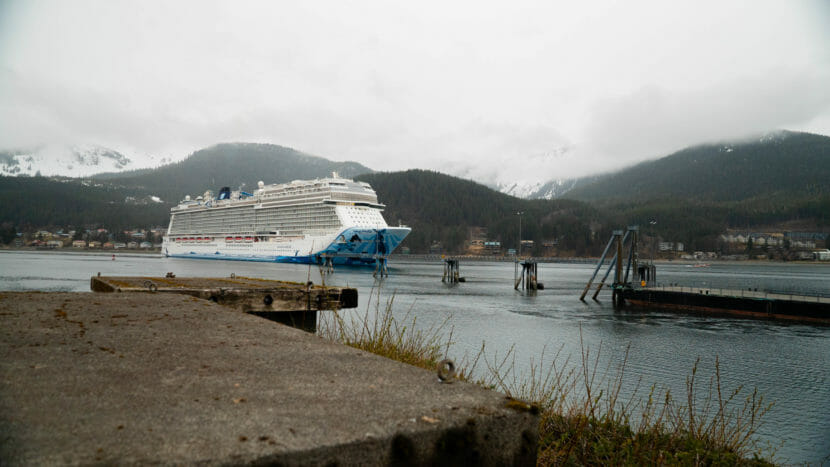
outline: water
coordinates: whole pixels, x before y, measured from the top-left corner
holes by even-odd
[[[538,274],[546,289],[533,296],[512,290],[513,263],[461,262],[461,272],[468,282],[452,286],[440,282],[443,264],[399,261],[390,264],[391,274],[381,285],[382,301],[394,295],[396,314],[415,313],[421,326],[429,327],[449,318],[454,342],[450,356],[458,361],[477,352],[484,341],[489,355],[504,355],[512,346],[519,373],[527,371],[530,360],[538,361],[544,349],[547,360],[561,347],[560,360],[569,355],[576,363],[580,360],[581,342],[595,354],[601,346],[600,369],[621,361],[629,349],[623,395],[640,381],[646,388],[654,383],[681,398],[685,393],[685,380],[696,360],[700,358],[699,382],[703,385],[713,370],[715,358],[719,358],[723,387],[754,387],[775,405],[758,434],[760,440],[784,445],[777,451],[776,460],[786,463],[830,461],[830,326],[822,326],[705,316],[650,310],[615,311],[607,298],[601,303],[579,303],[578,297],[594,267],[589,264],[540,264]],[[109,255],[0,252],[0,290],[89,291],[89,278],[95,274],[163,276],[169,270],[181,277],[242,275],[277,279],[322,282],[317,268],[281,264],[190,260],[119,254],[114,262]],[[678,264],[658,265],[658,281],[685,285],[741,289],[747,287],[791,293],[830,294],[830,265],[717,263],[708,268],[691,268]],[[363,313],[376,283],[367,269],[338,268],[326,283],[359,288],[360,308],[350,313]]]

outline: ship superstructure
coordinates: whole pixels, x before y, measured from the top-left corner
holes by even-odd
[[[217,196],[209,191],[193,199],[189,196],[171,210],[171,220],[164,239],[162,251],[164,255],[176,257],[310,263],[322,263],[328,257],[336,264],[374,264],[376,260],[390,254],[412,230],[408,226],[389,227],[381,214],[385,206],[378,202],[376,193],[369,184],[338,177],[334,174],[328,178],[269,185],[259,182],[257,190],[252,193],[222,187]]]

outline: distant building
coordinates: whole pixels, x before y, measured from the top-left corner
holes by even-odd
[[[72,247],[75,248],[85,248],[87,247],[87,243],[83,240],[76,240],[72,242]]]
[[[150,242],[145,241],[140,243],[139,247],[143,249],[149,249],[153,247],[153,244]]]
[[[501,246],[500,242],[496,241],[488,241],[484,243],[484,252],[487,254],[499,254],[501,250]]]
[[[830,261],[830,250],[826,249],[822,250],[818,250],[813,252],[813,259],[820,261]]]
[[[100,248],[102,247],[102,243],[99,241],[90,241],[88,245],[89,248]]]
[[[676,251],[681,252],[685,250],[685,245],[681,242],[659,242],[658,247],[659,251]]]

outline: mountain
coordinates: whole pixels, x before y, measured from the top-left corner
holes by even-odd
[[[260,180],[268,184],[288,182],[292,180],[322,178],[338,172],[340,176],[351,178],[360,174],[372,172],[369,168],[355,162],[336,162],[303,153],[290,148],[269,144],[239,143],[222,143],[197,151],[184,160],[154,169],[147,169],[111,174],[100,174],[91,178],[95,183],[124,189],[137,194],[154,195],[168,202],[175,202],[187,195],[203,194],[207,189],[216,192],[223,186],[252,191]]]
[[[591,229],[605,230],[599,221],[601,214],[587,203],[569,200],[531,200],[521,199],[501,193],[478,183],[435,172],[420,170],[411,170],[403,172],[362,174],[358,179],[369,183],[377,192],[379,200],[387,206],[384,215],[389,225],[405,224],[414,228],[404,244],[416,252],[426,252],[434,242],[441,243],[445,252],[463,252],[472,229],[485,230],[487,240],[500,241],[504,248],[515,248],[518,244],[520,211],[523,225],[522,236],[523,240],[534,240],[537,251],[541,251],[542,242],[557,240],[559,249],[578,254],[588,254],[594,247],[595,239]]]
[[[254,190],[259,179],[269,183],[286,182],[297,179],[309,179],[327,177],[335,170],[347,178],[372,171],[354,162],[334,162],[276,145],[231,143],[217,145],[195,152],[185,160],[153,169],[142,169],[119,173],[107,173],[88,178],[29,176],[0,176],[0,223],[11,224],[19,228],[101,226],[112,229],[167,224],[170,207],[189,194],[196,195],[210,189],[216,192],[222,186]]]
[[[108,171],[119,171],[132,168],[133,162],[130,158],[114,150],[100,146],[92,145],[66,146],[58,145],[46,145],[35,148],[22,150],[10,150],[0,151],[0,175],[7,175],[12,176],[40,174],[44,176],[57,175],[71,177],[80,177]]]
[[[199,150],[183,161],[158,168],[95,176],[89,179],[0,176],[0,224],[26,229],[51,226],[70,227],[97,225],[107,228],[164,225],[169,219],[169,207],[187,194],[196,195],[225,186],[252,190],[260,179],[268,183],[323,177],[337,170],[342,176],[370,182],[387,208],[383,214],[390,224],[405,223],[414,228],[404,244],[414,252],[425,252],[437,241],[447,253],[461,253],[470,237],[501,242],[504,249],[517,246],[520,221],[524,240],[534,240],[533,254],[548,253],[541,247],[545,242],[561,255],[598,254],[612,230],[635,224],[644,226],[644,236],[683,243],[690,249],[713,251],[717,246],[716,237],[729,228],[743,230],[769,228],[815,232],[830,231],[830,168],[830,137],[801,133],[781,132],[753,141],[701,145],[609,175],[576,181],[565,196],[579,199],[519,199],[474,182],[435,172],[419,170],[378,174],[355,162],[334,162],[276,145],[230,143]],[[566,183],[555,182],[548,190],[565,188]]]
[[[593,201],[683,199],[705,202],[734,202],[755,199],[790,199],[830,195],[830,137],[815,134],[781,131],[762,136],[753,141],[715,143],[690,147],[655,161],[645,162],[621,171],[597,177],[591,182],[579,184],[561,195],[570,198]]]

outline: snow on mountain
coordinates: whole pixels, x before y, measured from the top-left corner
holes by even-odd
[[[507,184],[497,184],[495,188],[504,193],[513,196],[526,199],[554,199],[559,198],[586,179],[556,179],[545,182],[514,182]]]
[[[0,174],[9,176],[28,175],[35,175],[39,173],[44,176],[55,176],[82,177],[104,172],[115,172],[136,168],[132,159],[117,151],[100,146],[89,145],[64,146],[60,145],[49,145],[27,150],[12,150],[0,151]]]
[[[543,184],[542,182],[513,181],[515,182],[501,183],[497,183],[495,187],[500,192],[519,198],[529,198],[538,191]]]
[[[548,149],[527,154],[507,155],[498,163],[482,163],[472,158],[462,161],[442,161],[439,171],[458,177],[476,181],[508,195],[526,199],[543,198],[551,199],[559,196],[563,190],[571,189],[573,181],[569,179],[556,179],[557,175],[561,176],[567,167],[571,167],[577,156],[572,146],[556,146]]]

